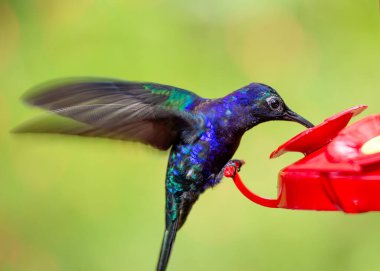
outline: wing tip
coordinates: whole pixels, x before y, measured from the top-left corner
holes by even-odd
[[[69,86],[75,86],[79,84],[103,83],[107,83],[114,82],[112,83],[124,82],[119,79],[91,76],[85,76],[79,77],[72,76],[74,77],[68,77],[53,79],[39,84],[29,89],[21,96],[21,100],[25,103],[32,106],[37,106],[41,105],[38,101],[45,96],[45,94],[56,92],[61,90],[67,91]]]

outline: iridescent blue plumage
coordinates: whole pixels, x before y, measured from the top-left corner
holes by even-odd
[[[193,205],[201,193],[220,182],[223,175],[223,169],[229,162],[239,145],[241,138],[245,132],[257,124],[271,120],[284,120],[295,121],[309,127],[313,125],[290,110],[275,90],[263,84],[252,83],[222,98],[216,99],[204,99],[189,91],[170,86],[152,83],[140,83],[111,80],[85,80],[81,79],[47,86],[38,91],[28,95],[25,99],[29,104],[35,105],[76,121],[73,125],[46,125],[42,122],[23,125],[18,132],[39,132],[56,133],[139,141],[162,150],[170,149],[166,178],[166,228],[157,270],[165,270],[177,231],[184,223]]]

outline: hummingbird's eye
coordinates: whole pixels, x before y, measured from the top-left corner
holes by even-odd
[[[271,97],[266,100],[269,106],[272,110],[278,111],[282,111],[282,106],[281,102],[278,98],[274,97]]]

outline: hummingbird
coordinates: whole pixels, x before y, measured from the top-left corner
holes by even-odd
[[[38,107],[72,120],[70,124],[55,124],[38,120],[21,125],[15,132],[22,133],[51,133],[92,137],[97,137],[140,142],[163,151],[170,149],[165,180],[165,229],[157,267],[158,271],[165,271],[177,232],[184,224],[195,202],[205,190],[218,184],[222,179],[225,166],[233,165],[238,170],[243,163],[243,160],[231,159],[238,147],[244,132],[261,123],[274,120],[295,121],[308,128],[313,127],[312,123],[291,110],[276,91],[270,86],[259,83],[251,83],[221,98],[213,99],[203,98],[187,90],[168,85],[146,82],[134,82],[112,79],[84,78],[75,78],[51,82],[41,86],[26,94],[23,99],[27,104]]]

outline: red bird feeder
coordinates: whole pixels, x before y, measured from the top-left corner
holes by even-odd
[[[278,199],[268,199],[260,197],[247,188],[233,166],[227,167],[224,173],[226,177],[231,177],[239,190],[250,200],[265,207],[307,210],[342,211],[348,213],[358,213],[372,211],[380,211],[380,114],[367,117],[347,127],[348,122],[355,116],[365,110],[367,106],[361,105],[343,111],[327,119],[317,126],[307,129],[280,146],[270,157],[275,158],[289,151],[305,153],[305,157],[286,167],[280,171],[278,181]]]

